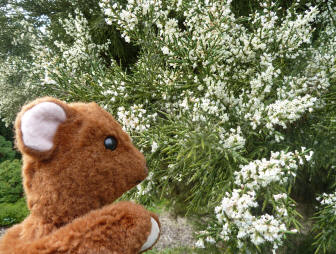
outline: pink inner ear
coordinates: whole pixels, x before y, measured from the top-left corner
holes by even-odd
[[[50,150],[53,146],[53,139],[59,125],[66,120],[66,116],[65,112],[62,107],[57,104],[50,102],[43,102],[38,104],[24,113],[21,119],[21,129],[23,140],[24,145],[32,149],[40,151],[46,151]]]

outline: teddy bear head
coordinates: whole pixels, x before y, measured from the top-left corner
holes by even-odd
[[[147,171],[145,158],[133,145],[130,138],[122,129],[115,119],[107,112],[94,103],[75,103],[69,104],[50,97],[46,97],[37,100],[24,107],[17,117],[15,125],[16,131],[16,145],[23,155],[23,179],[28,205],[32,216],[36,216],[48,223],[63,225],[75,218],[84,214],[91,210],[99,208],[114,201],[125,192],[144,180],[147,175]]]

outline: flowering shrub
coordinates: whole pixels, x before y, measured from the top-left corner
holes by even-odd
[[[318,50],[302,48],[303,44],[311,42],[312,24],[318,13],[317,8],[312,6],[304,15],[288,11],[288,15],[279,21],[276,12],[278,7],[272,2],[261,4],[264,8],[248,17],[251,28],[247,29],[239,19],[235,18],[230,8],[230,1],[218,2],[219,1],[191,2],[185,3],[173,1],[165,5],[160,1],[131,1],[124,7],[116,3],[110,6],[108,1],[102,1],[107,23],[117,23],[126,41],[133,39],[135,44],[151,43],[157,54],[163,55],[165,61],[162,65],[163,70],[156,80],[163,89],[171,80],[175,82],[187,78],[185,86],[181,81],[181,96],[167,96],[165,106],[172,114],[180,111],[191,112],[192,121],[208,121],[210,117],[220,119],[222,125],[230,121],[231,114],[238,118],[236,125],[249,124],[253,130],[275,135],[278,142],[281,138],[281,133],[274,133],[276,126],[287,127],[287,125],[301,118],[304,113],[312,111],[322,103],[317,97],[329,87],[330,74],[334,59],[321,65],[319,61],[323,61],[324,56]],[[298,73],[287,73],[285,62],[291,63],[294,58],[298,66],[303,64],[310,66]],[[177,19],[168,17],[171,10],[180,11],[184,18],[184,29],[179,28]],[[149,59],[140,59],[139,64],[150,61]],[[157,34],[152,31],[154,25],[158,29]],[[161,70],[159,63],[156,69]],[[315,57],[309,57],[313,52]],[[187,89],[193,86],[197,89]]]
[[[324,135],[318,126],[327,110],[329,98],[335,88],[336,40],[336,31],[333,23],[335,10],[333,4],[300,5],[299,1],[295,1],[288,7],[283,7],[276,1],[254,1],[246,16],[238,15],[231,0],[221,1],[129,0],[120,2],[101,0],[99,4],[107,25],[118,28],[124,41],[140,48],[136,63],[125,69],[114,59],[103,59],[102,55],[108,55],[109,40],[100,45],[93,43],[86,19],[79,10],[60,22],[71,40],[55,39],[53,47],[46,47],[44,41],[52,36],[48,30],[33,44],[31,69],[27,79],[46,94],[54,95],[66,100],[95,101],[115,115],[147,157],[149,166],[152,170],[149,178],[131,194],[143,202],[149,202],[159,195],[171,199],[173,204],[184,203],[189,211],[207,215],[203,222],[204,230],[200,232],[199,248],[210,243],[221,247],[224,241],[225,251],[236,253],[277,252],[289,235],[300,231],[294,197],[291,191],[295,186],[296,175],[308,175],[308,179],[315,179],[313,168],[324,169],[332,162],[317,158],[314,154],[327,154],[322,146],[315,152],[316,144],[310,142],[315,136]],[[333,140],[326,138],[329,145]],[[297,152],[303,146],[308,148]]]
[[[143,90],[150,89],[146,108],[150,111],[162,111],[169,115],[168,119],[180,122],[164,125],[170,132],[169,137],[159,133],[153,134],[154,144],[159,147],[159,153],[168,165],[167,173],[153,172],[162,178],[166,177],[171,185],[180,187],[189,194],[188,199],[199,206],[207,204],[211,206],[222,196],[221,205],[214,208],[218,227],[211,227],[207,242],[213,243],[220,239],[238,250],[255,251],[261,248],[275,250],[281,245],[286,231],[290,231],[296,216],[294,203],[288,195],[296,174],[294,159],[283,151],[271,154],[271,160],[255,160],[238,170],[240,163],[246,163],[245,159],[257,159],[252,143],[260,138],[266,140],[268,147],[264,154],[270,153],[273,145],[277,150],[285,140],[286,129],[299,120],[324,106],[323,94],[328,93],[332,81],[335,77],[335,46],[333,42],[321,40],[318,47],[312,46],[314,29],[312,24],[319,18],[330,25],[330,17],[321,9],[323,20],[317,6],[307,6],[306,11],[299,14],[296,1],[291,8],[284,10],[273,1],[260,1],[260,6],[247,17],[236,17],[232,10],[230,1],[129,1],[124,5],[101,0],[101,6],[106,16],[106,23],[117,25],[126,41],[146,46],[133,72],[146,73],[147,77],[132,76],[134,83],[140,83]],[[264,210],[270,204],[272,212],[253,216],[250,210]],[[155,121],[148,129],[155,133],[155,125]],[[335,34],[326,24],[326,33]],[[227,188],[233,181],[235,187]],[[217,193],[215,197],[206,193]]]
[[[206,242],[213,243],[219,240],[233,243],[233,248],[237,248],[237,251],[242,250],[253,249],[257,250],[263,248],[264,250],[271,248],[274,252],[282,245],[285,234],[289,231],[296,233],[298,228],[289,228],[295,226],[296,211],[295,210],[295,202],[288,196],[290,186],[296,175],[298,164],[304,161],[297,151],[293,153],[280,152],[272,153],[269,160],[264,159],[251,162],[247,165],[241,166],[241,170],[234,173],[235,177],[235,187],[232,191],[225,194],[219,206],[215,207],[215,212],[218,223],[210,227],[210,232],[203,231],[202,236],[209,234],[205,240]],[[312,154],[305,156],[309,160]]]

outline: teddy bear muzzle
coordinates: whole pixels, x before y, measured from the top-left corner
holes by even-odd
[[[141,183],[141,182],[147,178],[148,174],[148,169],[146,165],[144,168],[144,174],[140,179],[136,180],[135,184],[137,185]]]

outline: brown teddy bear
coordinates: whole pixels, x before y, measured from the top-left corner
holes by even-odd
[[[142,252],[152,247],[159,238],[160,230],[160,224],[157,216],[151,213],[139,205],[129,202],[110,204],[128,190],[132,188],[146,178],[148,172],[144,156],[133,145],[130,138],[112,116],[94,103],[77,103],[67,104],[54,98],[46,97],[35,101],[24,107],[17,117],[15,125],[17,146],[23,155],[23,177],[28,206],[30,214],[23,222],[10,228],[0,241],[0,254],[69,254],[130,254]]]

